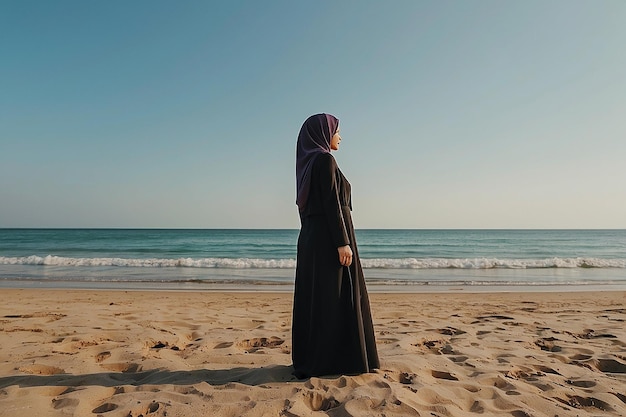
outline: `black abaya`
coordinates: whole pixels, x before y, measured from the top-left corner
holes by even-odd
[[[351,188],[330,154],[321,154],[315,159],[311,174],[311,186],[305,209],[301,213],[301,229],[299,235],[292,326],[292,355],[295,374],[300,377],[370,372],[379,366],[368,296],[359,257],[351,215]],[[340,265],[337,247],[350,245],[354,257],[350,268]]]

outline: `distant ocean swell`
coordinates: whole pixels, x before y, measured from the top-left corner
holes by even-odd
[[[34,255],[25,257],[0,257],[0,265],[30,265],[76,267],[148,267],[173,268],[177,267],[188,268],[243,269],[294,269],[296,265],[295,259],[220,258],[204,258],[200,259],[184,258],[173,259],[145,258],[108,258],[104,257],[90,258],[84,258],[62,257],[49,255],[44,257]],[[399,259],[389,258],[361,259],[363,267],[369,269],[525,269],[564,268],[611,268],[626,269],[626,259],[586,258],[582,257],[572,258],[558,258],[554,257],[543,259],[508,259],[486,258],[449,259],[441,258],[403,258]]]

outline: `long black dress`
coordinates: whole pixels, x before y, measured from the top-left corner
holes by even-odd
[[[295,375],[301,378],[313,376],[362,373],[379,367],[379,363],[367,291],[358,252],[351,215],[351,186],[339,169],[331,154],[321,154],[315,159],[311,174],[311,185],[305,209],[301,214],[301,229],[299,235],[292,326],[292,356]],[[349,244],[353,252],[353,260],[350,268],[340,265],[337,248]]]

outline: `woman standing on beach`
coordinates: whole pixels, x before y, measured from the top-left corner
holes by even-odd
[[[338,149],[341,141],[338,119],[328,114],[317,114],[308,118],[303,124],[298,137],[296,165],[297,201],[301,222],[298,244],[292,327],[292,356],[295,375],[300,378],[314,376],[368,372],[380,366],[375,341],[368,296],[359,257],[351,215],[351,186],[339,169],[330,151]]]

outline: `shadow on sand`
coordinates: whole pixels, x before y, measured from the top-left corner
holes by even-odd
[[[276,365],[258,368],[246,368],[242,367],[216,370],[196,370],[186,371],[154,370],[135,372],[113,372],[89,374],[20,375],[0,377],[0,389],[15,385],[24,387],[66,386],[70,387],[81,386],[94,386],[113,387],[123,385],[139,386],[144,385],[191,385],[203,382],[213,385],[224,385],[230,383],[239,383],[253,386],[275,382],[299,381],[294,375],[292,366]]]

